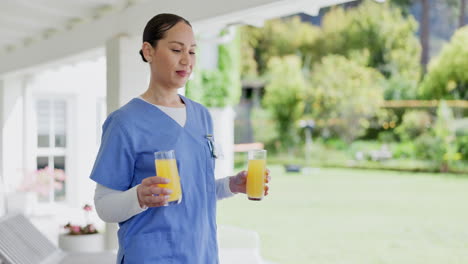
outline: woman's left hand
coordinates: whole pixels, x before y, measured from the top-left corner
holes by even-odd
[[[236,174],[238,175],[232,176],[230,178],[230,184],[229,182],[231,192],[234,193],[246,193],[247,173],[245,170],[238,173]],[[264,192],[265,196],[268,195],[268,191],[269,189],[268,184],[271,180],[270,174],[270,170],[266,168],[265,175],[265,190]]]

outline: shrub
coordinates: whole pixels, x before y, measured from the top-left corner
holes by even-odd
[[[416,147],[415,142],[414,144],[412,140],[407,142],[403,142],[396,144],[392,147],[393,157],[396,159],[403,159],[414,158],[417,156],[416,151]]]
[[[262,142],[267,146],[271,146],[278,137],[278,133],[276,129],[274,119],[273,121],[272,113],[266,109],[257,107],[252,109],[251,116],[251,121],[253,129],[254,140],[257,142]]]
[[[454,121],[455,127],[455,136],[456,136],[455,140],[458,147],[458,151],[461,155],[462,160],[468,160],[468,118],[463,118],[465,119],[459,119]]]
[[[456,139],[456,143],[458,146],[458,153],[462,154],[461,155],[461,159],[467,161],[468,159],[468,133],[467,135],[457,136]]]
[[[186,96],[191,99],[200,103],[208,107],[220,107],[231,106],[237,104],[240,98],[241,91],[240,72],[241,68],[240,61],[240,45],[239,34],[229,43],[219,45],[218,50],[218,68],[213,70],[203,69],[198,68],[194,70],[194,75],[190,81],[186,84]]]
[[[370,125],[369,120],[377,111],[383,99],[383,91],[381,85],[383,78],[381,74],[374,69],[363,66],[342,56],[332,55],[323,58],[321,62],[315,66],[311,78],[311,85],[307,92],[307,97],[306,101],[312,117],[315,120],[318,127],[331,130],[333,134],[338,136],[349,143],[359,136],[361,136]]]
[[[412,110],[407,112],[403,115],[402,122],[395,130],[396,133],[400,138],[403,141],[413,140],[430,129],[431,125],[431,117],[429,113],[425,111],[416,110]]]
[[[455,138],[456,138],[453,114],[451,110],[443,100],[437,110],[437,119],[432,128],[428,133],[424,133],[417,138],[415,142],[416,146],[416,152],[419,157],[429,159],[436,162],[442,172],[448,171],[453,163],[460,159],[461,155],[457,152],[458,148]]]
[[[436,161],[441,161],[445,152],[444,147],[444,143],[442,139],[434,136],[432,133],[424,133],[416,138],[414,142],[415,142],[415,153],[417,158]]]

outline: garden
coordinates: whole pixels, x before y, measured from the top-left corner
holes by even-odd
[[[261,142],[268,151],[268,166],[271,170],[270,195],[260,202],[251,202],[241,195],[220,202],[218,208],[218,224],[236,226],[254,230],[260,235],[262,257],[273,263],[412,263],[468,263],[467,205],[468,169],[468,26],[458,25],[445,41],[438,40],[441,48],[429,55],[427,39],[421,36],[421,29],[428,27],[410,11],[419,1],[392,0],[382,3],[371,1],[357,1],[353,4],[322,10],[320,25],[311,23],[301,15],[267,21],[263,27],[242,26],[233,41],[219,46],[218,70],[200,70],[187,87],[187,95],[210,107],[237,106],[237,113],[246,112],[247,120],[235,120],[236,143]],[[235,154],[235,170],[246,169],[246,153]],[[252,131],[248,142],[242,135],[246,127]],[[257,91],[245,92],[245,86],[257,86]],[[248,112],[238,106],[250,102]],[[441,1],[454,9],[453,1]],[[450,16],[441,15],[442,19],[451,20]]]
[[[251,111],[249,121],[253,129],[254,140],[265,144],[269,152],[269,163],[287,165],[384,169],[404,171],[447,172],[468,175],[468,61],[464,58],[468,57],[468,26],[460,27],[427,65],[421,64],[422,46],[417,36],[418,24],[414,17],[404,12],[400,5],[390,3],[380,4],[371,1],[364,1],[352,9],[332,8],[323,15],[321,27],[302,21],[298,16],[268,21],[263,28],[244,27],[240,30],[241,66],[240,76],[243,82],[260,81],[264,83],[264,89],[258,104]],[[243,154],[239,154],[236,160],[238,164],[244,160]]]

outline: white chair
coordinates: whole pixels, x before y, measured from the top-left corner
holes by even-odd
[[[230,226],[218,225],[218,235],[219,257],[221,264],[236,264],[240,263],[245,264],[265,264],[266,262],[262,258],[260,254],[260,239],[258,233],[254,231],[246,229]]]
[[[22,214],[11,214],[0,218],[0,263],[5,264],[50,264],[54,263],[67,264],[114,264],[116,261],[116,254],[112,252],[86,253],[67,253],[61,250],[52,243]]]

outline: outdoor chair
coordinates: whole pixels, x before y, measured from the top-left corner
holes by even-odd
[[[0,218],[0,264],[51,264],[55,263],[66,264],[105,264],[110,263],[114,264],[116,261],[116,254],[112,252],[82,253],[76,252],[64,252],[56,246],[49,240],[22,214],[15,213]]]
[[[259,235],[255,231],[231,226],[219,225],[218,230],[219,256],[221,264],[236,264],[240,263],[245,264],[266,264],[267,262],[263,260],[260,254],[260,242]]]

